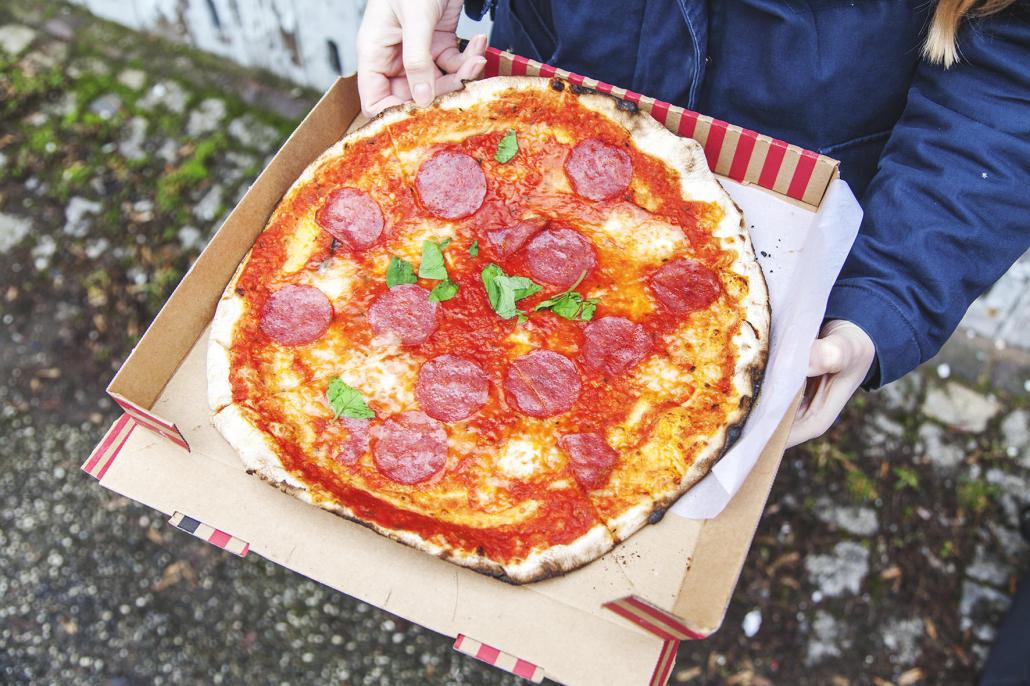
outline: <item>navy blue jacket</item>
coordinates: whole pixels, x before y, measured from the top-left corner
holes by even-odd
[[[925,0],[467,0],[466,9],[475,19],[492,8],[495,22],[491,42],[494,46],[665,100],[834,157],[866,212],[860,234],[830,297],[826,317],[854,321],[874,339],[878,358],[867,384],[875,387],[894,380],[934,355],[957,325],[971,301],[994,282],[1030,245],[1030,9],[1021,2],[1001,14],[963,26],[958,37],[963,62],[947,70],[921,61],[920,52],[932,5]]]

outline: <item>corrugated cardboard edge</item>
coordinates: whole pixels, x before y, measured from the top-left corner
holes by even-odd
[[[831,180],[837,177],[839,162],[831,158],[738,126],[647,96],[494,48],[488,48],[485,75],[523,75],[553,77],[634,103],[676,134],[697,140],[704,148],[710,169],[715,173],[745,184],[754,184],[801,203],[811,209],[818,208]]]
[[[529,680],[534,683],[541,683],[545,675],[544,671],[541,667],[459,633],[453,645],[453,649],[467,655],[510,673]]]
[[[100,482],[135,428],[137,424],[128,414],[122,414],[112,425],[81,467],[82,470]]]
[[[168,440],[189,452],[190,448],[183,434],[176,425],[153,412],[145,409],[128,399],[116,393],[108,393],[112,398],[137,424]]]
[[[177,511],[169,518],[169,523],[177,528],[240,557],[246,557],[250,547],[248,542]]]

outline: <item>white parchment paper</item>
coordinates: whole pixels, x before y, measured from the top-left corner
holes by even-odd
[[[820,328],[830,290],[856,237],[863,212],[847,184],[839,179],[832,182],[818,211],[814,213],[783,201],[762,190],[721,179],[727,190],[742,209],[768,283],[772,313],[772,333],[769,358],[760,395],[737,443],[715,466],[710,474],[680,499],[671,509],[672,513],[692,519],[708,519],[718,515],[741,486],[805,380],[810,347]]]

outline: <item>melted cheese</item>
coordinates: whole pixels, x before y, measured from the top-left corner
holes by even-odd
[[[322,235],[323,231],[315,221],[313,212],[297,221],[295,228],[286,246],[286,260],[282,268],[283,274],[292,274],[304,268]]]
[[[520,436],[508,440],[501,449],[497,461],[497,466],[502,474],[510,478],[527,479],[544,470],[546,462],[545,450],[538,440],[528,436]]]

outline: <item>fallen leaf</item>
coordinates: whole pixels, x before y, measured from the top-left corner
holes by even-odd
[[[191,584],[195,583],[196,577],[189,563],[183,560],[172,563],[165,568],[161,578],[152,586],[152,590],[158,592],[175,585],[184,580]]]
[[[934,622],[927,616],[924,620],[925,629],[928,636],[931,640],[936,642],[938,639],[938,634],[936,626]]]
[[[701,676],[703,672],[702,668],[698,666],[696,666],[685,669],[678,670],[673,677],[675,682],[680,683],[687,683]]]
[[[880,577],[885,580],[890,580],[902,577],[902,570],[896,564],[886,569],[881,572]]]
[[[910,686],[924,679],[925,675],[921,668],[916,667],[908,670],[900,675],[898,679],[898,686]]]

